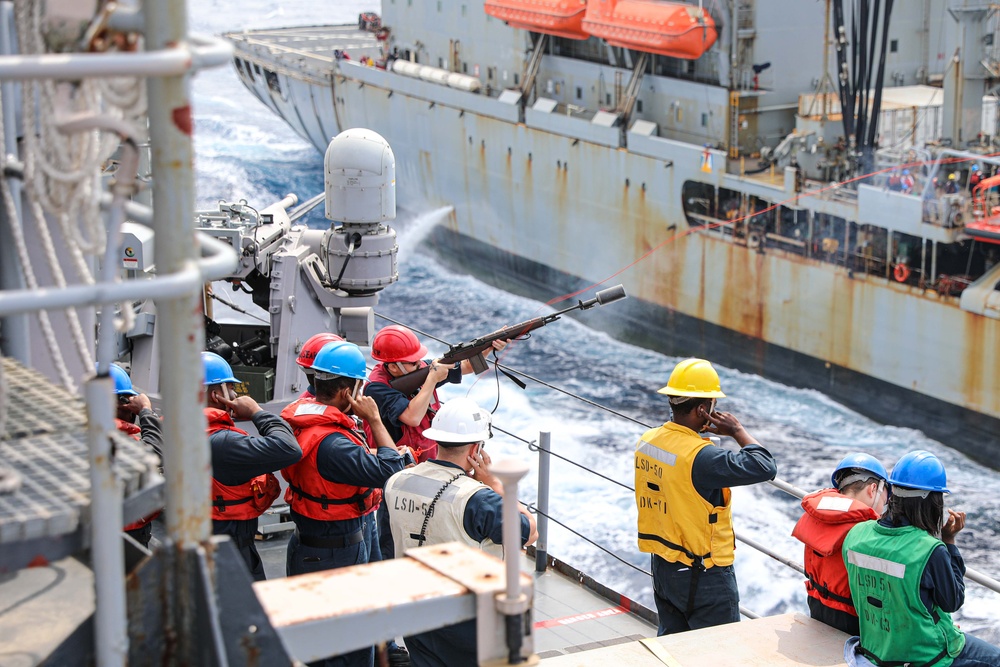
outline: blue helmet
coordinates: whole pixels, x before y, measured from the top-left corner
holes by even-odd
[[[915,496],[926,497],[927,493],[907,493],[905,489],[912,489],[927,492],[934,492],[951,493],[947,487],[945,468],[939,459],[932,453],[921,450],[916,450],[908,453],[901,457],[894,467],[889,478],[893,493],[898,496],[907,497]]]
[[[902,173],[904,174],[902,175],[909,175],[910,173],[911,172],[907,169],[904,169]]]
[[[114,384],[114,390],[116,395],[124,395],[131,396],[138,395],[139,392],[134,390],[129,376],[125,370],[116,364],[110,364],[109,374]]]
[[[869,472],[880,480],[885,481],[888,476],[885,468],[877,459],[870,455],[863,453],[853,453],[846,456],[836,467],[831,476],[831,486],[835,488],[861,479],[854,479],[849,482],[846,479],[842,480],[842,484],[838,486],[837,479],[838,473],[843,470],[850,469],[860,469]]]
[[[235,378],[229,364],[220,356],[214,352],[203,351],[201,354],[204,373],[204,385],[210,385],[234,383],[240,383],[241,381]]]
[[[979,166],[975,164],[971,166],[971,171],[977,171],[979,170]]]
[[[346,377],[356,379],[366,379],[367,370],[364,356],[357,345],[343,341],[334,341],[324,345],[316,355],[313,361],[312,370],[320,380],[329,379],[335,376]]]

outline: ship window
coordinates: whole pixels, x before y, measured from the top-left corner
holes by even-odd
[[[240,58],[234,58],[234,64],[238,72],[241,77],[244,75],[244,71],[242,61]]]
[[[257,75],[261,75],[261,70],[258,64],[254,62],[253,68]]]
[[[438,13],[440,13],[442,9],[442,5],[441,0],[438,0],[436,4]]]
[[[264,76],[270,90],[276,93],[283,98],[280,82],[275,72],[264,69]]]
[[[608,93],[606,95],[606,105],[609,106],[611,105],[611,95],[612,94]]]
[[[707,127],[708,121],[708,114],[703,112],[701,115],[701,126],[703,127]]]
[[[408,7],[412,6],[412,0],[407,0],[407,5]]]
[[[462,66],[463,72],[464,74],[468,74],[468,64],[464,62],[463,62]]]
[[[442,69],[444,68],[443,58],[441,57],[439,57],[439,62],[438,67]]]
[[[638,100],[636,103],[636,109],[637,113],[642,113],[643,111],[643,104],[642,100]]]
[[[466,15],[466,5],[462,5],[461,10],[461,14],[464,18]]]
[[[519,85],[519,75],[518,73],[514,73],[513,78],[515,87]]]
[[[577,86],[575,90],[576,92],[576,99],[578,100],[582,99],[582,88],[578,86]]]
[[[894,40],[890,40],[890,52],[895,54],[898,50],[898,39],[892,39]]]

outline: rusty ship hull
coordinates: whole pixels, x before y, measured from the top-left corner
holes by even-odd
[[[507,99],[437,85],[364,64],[365,48],[376,54],[381,47],[340,26],[352,41],[351,61],[330,57],[330,48],[302,51],[302,34],[331,36],[333,27],[231,34],[240,79],[260,100],[321,151],[340,128],[369,127],[386,137],[396,152],[400,202],[417,210],[446,205],[453,209],[429,239],[447,261],[493,284],[543,299],[618,277],[633,298],[609,320],[592,320],[618,337],[673,355],[695,355],[793,385],[814,388],[881,422],[913,427],[994,467],[1000,456],[1000,320],[988,313],[971,311],[962,296],[933,289],[929,280],[896,281],[888,262],[879,270],[861,271],[853,261],[833,262],[817,231],[823,219],[847,220],[849,228],[891,215],[912,227],[888,235],[917,230],[925,237],[919,270],[922,277],[935,273],[927,248],[961,243],[961,229],[928,223],[917,197],[903,199],[876,187],[861,186],[856,194],[797,186],[788,170],[755,175],[727,172],[724,152],[646,132],[639,127],[598,127],[573,116],[523,108]],[[771,233],[755,240],[745,227],[698,225],[685,203],[684,189],[693,183],[779,205],[808,217],[813,244]],[[991,268],[974,283],[992,290],[1000,276]]]

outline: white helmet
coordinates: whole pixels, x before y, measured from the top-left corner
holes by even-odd
[[[473,400],[461,396],[445,403],[433,418],[431,427],[425,430],[423,434],[426,438],[443,443],[468,443],[481,442],[492,438],[491,423],[491,415],[476,404]]]

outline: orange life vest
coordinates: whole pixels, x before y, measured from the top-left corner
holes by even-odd
[[[271,472],[253,478],[245,483],[233,486],[225,485],[213,477],[212,482],[212,519],[222,521],[255,519],[270,507],[273,502],[280,494],[280,486],[276,477]],[[209,436],[219,431],[228,430],[244,435],[250,435],[245,431],[236,427],[229,413],[223,410],[212,408],[205,408],[205,414],[208,420],[207,432]]]
[[[808,595],[818,599],[824,606],[857,616],[851,597],[848,575],[842,554],[842,545],[847,534],[856,524],[872,519],[877,519],[878,515],[873,509],[832,489],[824,489],[805,496],[801,503],[805,512],[793,530],[792,535],[805,544],[804,555],[804,565],[808,579],[806,585]]]
[[[431,427],[432,418],[440,408],[440,403],[436,391],[434,391],[426,413],[422,417],[419,425],[415,427],[400,423],[402,434],[400,439],[396,444],[400,446],[410,446],[417,464],[437,457],[438,443],[423,436],[423,431]],[[389,385],[393,379],[385,367],[385,363],[380,363],[369,373],[369,382]]]
[[[381,502],[383,490],[327,481],[320,475],[317,465],[317,456],[320,443],[328,436],[334,433],[342,434],[355,444],[367,450],[368,446],[362,434],[357,431],[354,420],[335,407],[326,405],[310,398],[301,398],[286,406],[280,416],[291,425],[302,451],[302,456],[299,462],[282,470],[281,474],[289,485],[284,499],[296,513],[319,521],[337,521],[361,517],[373,511]]]

